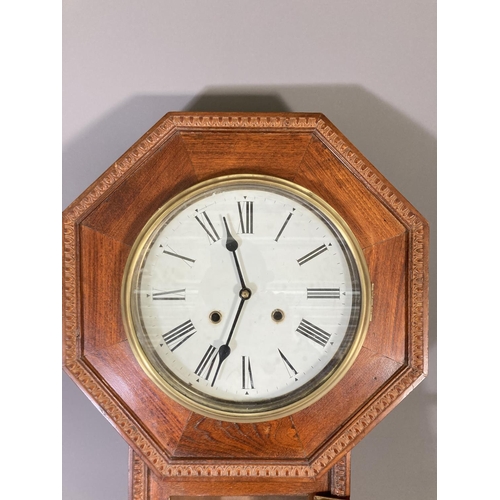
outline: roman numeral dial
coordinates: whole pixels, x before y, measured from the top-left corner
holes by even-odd
[[[328,384],[350,352],[358,348],[357,331],[368,322],[361,316],[372,298],[363,294],[367,286],[359,271],[366,267],[357,243],[348,241],[351,236],[341,221],[336,225],[335,213],[304,188],[288,191],[291,182],[251,173],[239,184],[239,174],[205,180],[165,204],[164,218],[160,209],[143,229],[144,238],[131,247],[131,273],[126,276],[130,283],[130,319],[137,323],[136,348],[140,349],[138,360],[143,363],[145,355],[160,378],[154,378],[165,391],[193,411],[216,418],[226,416],[236,421],[248,412],[274,419],[280,405],[297,408],[324,384]]]

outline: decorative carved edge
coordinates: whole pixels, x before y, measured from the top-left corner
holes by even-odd
[[[317,132],[322,140],[342,163],[350,170],[357,174],[378,198],[382,200],[391,211],[409,231],[410,244],[409,255],[411,272],[409,285],[409,330],[408,335],[410,356],[409,361],[411,367],[421,374],[427,375],[427,343],[426,338],[427,320],[424,316],[424,308],[428,292],[428,275],[426,266],[428,250],[425,246],[426,228],[427,224],[425,220],[409,203],[405,203],[400,199],[400,195],[374,168],[357,153],[354,148],[341,137],[335,128],[330,122],[320,119],[317,126]]]
[[[145,460],[154,468],[159,470],[163,470],[168,466],[167,457],[155,446],[154,442],[147,434],[143,432],[138,423],[117,404],[115,397],[112,393],[86,365],[85,361],[80,360],[74,363],[71,363],[65,366],[66,371],[83,390],[99,409],[104,416],[119,430],[124,438],[131,446],[140,451]]]
[[[212,113],[187,114],[185,113],[173,113],[167,115],[172,121],[176,127],[181,129],[198,128],[238,128],[249,129],[256,128],[261,129],[270,128],[274,129],[281,128],[285,128],[316,129],[320,114],[310,113],[286,113],[282,114],[268,113],[258,113],[260,114],[247,113],[243,115],[238,113],[226,113],[225,116],[216,115]]]
[[[405,203],[400,199],[401,195],[390,184],[352,145],[341,137],[342,133],[330,122],[326,118],[322,117],[318,121],[316,129],[320,137],[329,147],[349,170],[357,172],[362,179],[369,185],[376,194],[383,199],[386,203],[404,222],[405,226],[412,228],[421,216],[412,207],[408,208],[409,202]]]
[[[63,331],[63,364],[67,365],[76,361],[80,355],[79,310],[78,312],[79,296],[77,284],[78,280],[77,229],[78,222],[83,219],[101,197],[108,194],[110,190],[116,187],[124,174],[159,147],[174,132],[174,124],[170,120],[163,118],[116,162],[109,168],[81,195],[63,212],[63,316],[64,320]]]
[[[78,311],[79,297],[77,283],[77,267],[76,244],[76,229],[74,223],[69,223],[63,222],[63,229],[63,317],[64,321],[63,326],[63,364],[75,362],[79,354],[79,342],[80,334],[78,326],[79,315]]]
[[[151,473],[146,464],[141,458],[132,448],[129,448],[129,500],[149,500],[151,494],[149,489],[150,473]],[[319,500],[323,499],[328,500],[332,498],[340,498],[344,500],[348,500],[350,496],[350,480],[351,460],[350,453],[348,453],[338,461],[330,470],[330,492],[333,497],[326,497],[314,495],[314,500]]]
[[[331,494],[337,497],[349,498],[350,494],[350,481],[351,459],[350,453],[346,453],[330,470],[331,486],[330,485]]]
[[[64,218],[67,224],[73,224],[85,216],[88,209],[92,207],[101,196],[108,193],[124,175],[127,172],[152,153],[168,139],[174,131],[174,125],[172,121],[164,118],[159,122],[137,142],[120,158],[109,168],[79,197],[64,211]]]
[[[330,442],[318,456],[312,460],[311,465],[315,474],[321,474],[324,470],[329,468],[339,455],[345,451],[351,449],[357,441],[358,437],[366,434],[368,427],[382,416],[390,411],[393,406],[407,395],[412,389],[423,377],[422,373],[411,368],[407,367],[400,372],[398,376],[389,383],[388,387],[382,388],[379,394],[375,395],[367,406],[365,405],[346,425],[344,430],[334,441]]]
[[[426,228],[422,222],[416,224],[411,233],[411,252],[410,256],[411,276],[409,287],[410,305],[409,315],[410,365],[425,376],[428,370],[427,361],[427,351],[428,347],[427,342],[427,318],[425,314],[426,307],[425,306],[428,300],[428,282],[427,257],[428,249],[425,245]]]
[[[146,464],[141,459],[133,450],[132,448],[129,448],[129,500],[148,500],[148,470]]]
[[[202,477],[218,476],[249,477],[313,477],[324,472],[335,460],[337,456],[353,446],[357,437],[365,433],[368,427],[416,385],[426,373],[426,352],[424,306],[427,290],[425,234],[424,220],[411,208],[401,201],[396,191],[363,160],[320,114],[305,114],[281,115],[265,114],[241,116],[229,113],[225,116],[216,116],[209,114],[197,114],[169,113],[162,119],[73,203],[64,213],[63,230],[63,250],[64,364],[67,370],[118,428],[127,436],[131,446],[136,446],[159,473],[167,477],[177,476]],[[342,434],[334,441],[309,465],[251,465],[234,463],[230,465],[204,464],[168,464],[167,459],[152,444],[151,440],[118,406],[116,402],[80,360],[80,343],[77,276],[77,224],[103,195],[116,186],[124,174],[159,147],[177,129],[197,128],[287,128],[316,129],[335,153],[351,171],[357,172],[365,182],[391,209],[410,231],[410,256],[412,273],[409,285],[410,301],[410,329],[409,334],[410,366],[405,369],[382,390],[347,426]]]

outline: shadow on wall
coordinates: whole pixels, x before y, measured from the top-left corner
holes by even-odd
[[[186,95],[140,95],[131,97],[116,108],[112,109],[97,122],[91,124],[80,135],[63,146],[63,188],[62,199],[63,209],[75,199],[133,144],[169,111],[207,111],[250,111],[263,112],[290,111],[282,99],[274,93],[256,92],[251,94],[234,93],[230,95],[208,94],[196,98]]]
[[[168,111],[188,111],[321,112],[335,124],[356,146],[402,193],[419,192],[414,202],[416,207],[426,218],[431,219],[436,210],[436,138],[406,116],[362,87],[355,85],[326,85],[322,86],[308,86],[233,88],[208,88],[198,96],[180,95],[143,95],[133,96],[116,108],[112,109],[97,122],[92,124],[78,136],[63,146],[63,208],[80,194],[82,186],[87,187]]]

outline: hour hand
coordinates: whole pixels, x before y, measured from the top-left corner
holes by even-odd
[[[238,243],[233,237],[230,232],[225,216],[223,219],[226,229],[227,235],[226,244],[226,248],[232,253],[235,263],[240,282],[243,289],[247,289],[239,261],[237,255],[236,251],[238,247]]]
[[[238,242],[235,240],[230,232],[229,227],[228,225],[225,217],[223,217],[224,224],[226,229],[227,236],[226,243],[226,247],[230,252],[234,252],[237,250],[238,246]]]

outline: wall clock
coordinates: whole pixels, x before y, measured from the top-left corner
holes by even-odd
[[[349,498],[350,450],[421,381],[427,372],[428,226],[424,219],[322,114],[169,113],[138,141],[64,212],[64,368],[130,445],[130,499],[164,499],[177,495],[307,495],[329,498]]]

